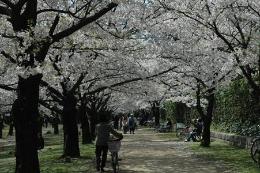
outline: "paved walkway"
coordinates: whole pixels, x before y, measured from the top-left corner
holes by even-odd
[[[125,135],[122,145],[121,150],[119,154],[122,159],[120,162],[120,173],[232,173],[233,171],[229,169],[227,165],[220,161],[208,161],[208,160],[195,157],[192,153],[187,147],[188,143],[178,141],[162,140],[155,133],[145,130],[139,129],[135,135]]]

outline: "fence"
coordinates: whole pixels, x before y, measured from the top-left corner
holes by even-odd
[[[211,132],[211,137],[214,138],[220,139],[226,141],[232,145],[242,148],[250,148],[251,144],[253,138],[251,137],[235,135],[236,134],[232,134],[217,132]]]

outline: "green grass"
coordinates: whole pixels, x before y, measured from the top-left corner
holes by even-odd
[[[177,141],[175,140],[180,140],[176,135],[176,133],[172,132],[170,133],[157,133],[157,137],[158,136],[162,139],[174,140]]]
[[[210,147],[206,148],[199,145],[199,143],[192,143],[191,146],[192,151],[199,157],[204,158],[208,160],[221,160],[228,164],[229,165],[234,169],[235,169],[237,173],[259,173],[260,171],[260,170],[250,157],[250,151],[246,149],[243,149],[231,146],[223,141],[217,140],[213,142],[212,142]]]
[[[137,129],[142,129],[144,131],[149,131],[147,132],[151,131],[154,131],[154,128],[150,127],[152,128],[145,126],[138,126]]]
[[[219,140],[215,140],[215,141],[211,143],[211,146],[207,148],[203,147],[200,146],[200,143],[187,143],[187,144],[191,149],[194,154],[198,157],[202,159],[209,160],[215,160],[219,161],[220,160],[224,162],[238,173],[259,173],[260,171],[260,170],[250,157],[250,151],[246,149],[242,149],[237,147],[234,147],[223,141]],[[161,139],[176,140],[180,140],[176,137],[176,133],[157,133],[157,134]]]
[[[55,145],[48,147],[39,153],[40,162],[41,166],[41,173],[68,173],[77,172],[81,173],[86,172],[92,172],[93,166],[92,159],[94,156],[94,145],[81,145],[81,157],[76,159],[72,159],[71,163],[66,163],[64,159],[60,159],[61,153],[62,155],[63,150],[62,146],[58,145]]]
[[[94,156],[94,152],[95,148],[93,144],[83,145],[80,144],[81,157],[76,159],[72,159],[70,163],[66,163],[64,159],[60,158],[63,152],[63,148],[62,135],[57,136],[50,134],[44,136],[45,140],[45,148],[39,151],[39,156],[41,173],[71,173],[75,172],[80,173],[93,173],[95,168],[93,160]],[[0,148],[0,173],[13,173],[15,168],[14,146],[10,147]]]
[[[3,135],[2,133],[2,138],[5,139],[6,139],[8,134],[9,128],[10,127],[4,124],[4,127],[2,131]]]

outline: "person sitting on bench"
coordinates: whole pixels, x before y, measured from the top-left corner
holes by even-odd
[[[190,141],[191,138],[193,142],[196,142],[197,141],[196,136],[201,136],[203,125],[203,123],[201,119],[197,119],[195,120],[194,121],[194,126],[195,128],[190,133],[188,137],[185,141],[186,142]]]

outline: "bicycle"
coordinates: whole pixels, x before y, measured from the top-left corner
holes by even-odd
[[[187,138],[188,134],[189,136],[190,131],[189,127],[184,127],[186,128],[178,128],[176,131],[176,137],[177,137],[183,140],[183,139]]]
[[[251,151],[251,157],[256,164],[260,167],[260,136],[256,137],[255,139],[253,139],[250,151]]]
[[[118,173],[119,171],[118,153],[120,149],[121,145],[121,141],[117,139],[116,140],[112,140],[108,142],[108,148],[111,154],[111,162],[113,170],[113,173]]]

